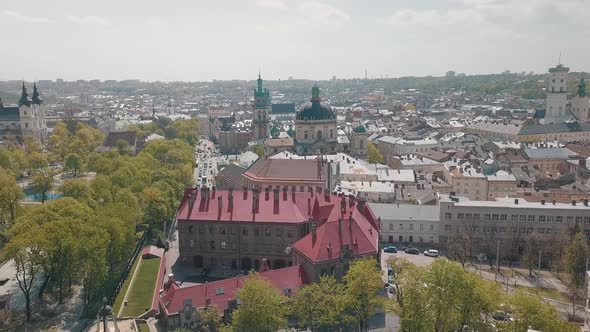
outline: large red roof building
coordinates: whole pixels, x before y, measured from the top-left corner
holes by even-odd
[[[177,213],[180,261],[198,268],[219,268],[237,271],[258,269],[263,259],[267,259],[270,268],[275,269],[301,264],[308,280],[316,282],[321,274],[332,274],[339,278],[346,272],[349,260],[358,257],[378,255],[379,222],[364,202],[324,193],[290,191],[286,188],[260,191],[256,190],[227,191],[201,190],[191,188],[186,191]]]

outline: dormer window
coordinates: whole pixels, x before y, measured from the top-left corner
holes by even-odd
[[[218,295],[223,295],[224,293],[224,288],[216,288],[215,290],[215,294]]]

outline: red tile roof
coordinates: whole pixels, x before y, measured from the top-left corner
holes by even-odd
[[[160,258],[164,256],[164,249],[151,245],[144,247],[141,252],[141,257],[145,259],[153,258],[156,257],[160,257]]]
[[[160,303],[165,310],[167,315],[172,315],[182,311],[185,300],[192,300],[192,306],[196,308],[202,308],[206,306],[207,299],[221,311],[228,309],[228,302],[235,299],[237,290],[241,288],[248,276],[241,276],[228,279],[192,286],[182,288],[174,282],[167,284],[160,297]],[[286,289],[293,293],[300,287],[306,283],[305,274],[301,265],[295,265],[290,267],[268,271],[260,273],[261,276],[269,280],[276,289],[280,290],[283,294]]]
[[[308,220],[307,202],[309,198],[313,198],[314,194],[299,192],[279,192],[276,200],[274,192],[269,192],[267,196],[265,192],[258,193],[258,203],[257,208],[252,208],[256,206],[254,197],[256,193],[249,191],[245,192],[241,190],[233,191],[231,202],[230,201],[230,191],[201,191],[191,188],[186,191],[177,213],[178,222],[199,221],[215,221],[252,222],[285,223],[302,223]],[[194,195],[194,201],[191,205],[191,195]]]
[[[246,170],[244,174],[245,177],[253,179],[276,180],[287,180],[316,181],[322,181],[325,172],[325,168],[324,166],[318,175],[318,162],[314,159],[282,159],[260,158]]]

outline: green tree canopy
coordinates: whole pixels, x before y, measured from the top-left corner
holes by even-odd
[[[384,162],[384,158],[382,154],[381,153],[372,142],[368,142],[367,147],[367,151],[368,155],[369,163],[376,164],[383,164]]]

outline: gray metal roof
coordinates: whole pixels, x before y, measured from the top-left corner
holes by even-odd
[[[569,122],[569,123],[561,122],[563,123],[540,124],[530,124],[522,126],[519,135],[534,135],[539,134],[562,133],[573,132],[586,131],[590,131],[590,123]]]
[[[578,155],[578,154],[572,151],[567,148],[538,148],[534,149],[523,149],[528,159],[561,159],[565,160],[569,159]]]
[[[402,204],[368,203],[376,217],[381,217],[382,220],[423,220],[434,221],[439,220],[439,205],[424,205]]]

